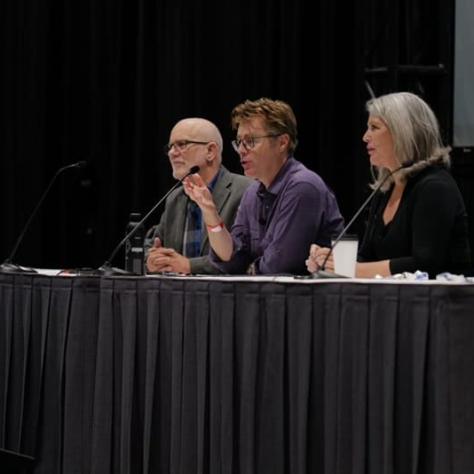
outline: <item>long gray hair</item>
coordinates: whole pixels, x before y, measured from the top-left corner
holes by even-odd
[[[439,164],[450,167],[449,147],[443,147],[437,120],[433,112],[426,102],[416,95],[408,92],[400,92],[384,95],[370,100],[366,103],[366,108],[370,115],[381,118],[391,132],[395,154],[401,166],[408,166],[404,169],[399,171],[397,175],[402,181],[416,174],[425,168],[434,164]],[[374,181],[370,187],[374,188],[382,182],[390,172],[387,168],[375,168],[372,172]],[[388,190],[394,177],[389,177],[381,188],[384,191]]]

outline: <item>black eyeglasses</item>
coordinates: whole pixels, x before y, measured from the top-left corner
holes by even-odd
[[[165,145],[163,150],[166,156],[167,154],[167,157],[173,148],[178,151],[181,152],[185,151],[188,147],[194,144],[206,145],[211,142],[198,141],[190,140],[179,140],[175,142]]]
[[[266,138],[275,138],[283,134],[279,133],[277,134],[270,134],[262,136],[250,136],[239,139],[234,140],[231,142],[234,149],[238,154],[240,145],[242,145],[248,151],[254,148],[261,139]]]

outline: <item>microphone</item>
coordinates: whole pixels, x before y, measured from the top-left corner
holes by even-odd
[[[178,181],[172,186],[169,190],[152,208],[133,228],[119,243],[112,252],[110,256],[98,270],[99,273],[107,276],[118,275],[134,275],[136,274],[125,270],[111,266],[111,262],[127,240],[131,238],[150,216],[166,199],[187,177],[198,172],[200,168],[196,164]]]
[[[357,211],[333,242],[319,270],[318,270],[312,274],[313,278],[318,279],[341,278],[347,278],[347,277],[325,270],[325,266],[335,247],[338,243],[346,234],[349,228],[374,197],[375,195],[389,178],[402,169],[407,168],[413,165],[413,161],[410,161],[389,173],[385,177],[370,194]]]
[[[20,272],[37,273],[35,269],[22,267],[19,265],[12,263],[14,257],[24,237],[29,226],[42,204],[44,200],[58,176],[68,169],[79,168],[83,167],[88,163],[85,161],[79,161],[79,162],[64,166],[58,169],[50,181],[47,187],[30,215],[14,245],[13,249],[8,257],[0,267],[0,272],[5,272],[9,273],[14,272]]]

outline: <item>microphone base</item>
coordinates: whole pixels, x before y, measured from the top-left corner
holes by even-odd
[[[108,276],[141,276],[136,273],[125,270],[117,267],[113,267],[106,263],[107,264],[104,264],[96,270],[99,275]]]
[[[34,269],[29,267],[25,267],[12,263],[8,262],[4,262],[4,263],[0,265],[0,272],[3,273],[39,273]]]
[[[336,274],[336,273],[325,270],[318,270],[312,274],[313,279],[348,279],[349,277],[342,275]]]

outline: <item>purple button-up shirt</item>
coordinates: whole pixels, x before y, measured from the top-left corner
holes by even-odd
[[[231,232],[234,248],[233,254],[229,262],[224,262],[211,250],[210,261],[224,273],[239,274],[245,273],[252,264],[256,274],[307,274],[305,263],[312,242],[329,247],[332,238],[342,230],[343,221],[334,195],[318,175],[293,158],[289,158],[283,166],[268,189],[258,181],[249,186],[243,196]]]

